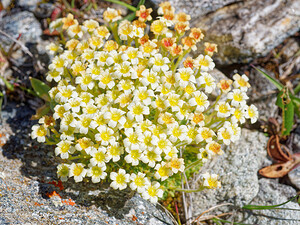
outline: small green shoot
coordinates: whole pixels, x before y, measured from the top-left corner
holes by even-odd
[[[283,124],[282,122],[281,136],[285,136],[289,135],[293,127],[294,123],[294,114],[296,114],[300,119],[300,99],[295,96],[300,90],[300,84],[298,84],[294,90],[293,89],[294,94],[286,87],[278,81],[263,71],[252,65],[252,67],[258,71],[273,84],[279,91],[277,98],[276,105],[282,109],[282,116]]]

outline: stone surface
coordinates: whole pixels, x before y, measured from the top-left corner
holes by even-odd
[[[0,139],[1,143],[0,152],[0,224],[98,224],[105,225],[109,224],[113,225],[146,224],[154,225],[173,224],[172,220],[160,205],[156,206],[127,190],[123,191],[115,191],[105,186],[101,187],[92,184],[68,182],[63,183],[64,189],[61,190],[50,182],[56,181],[56,166],[57,162],[53,156],[53,148],[50,146],[40,145],[30,139],[29,133],[34,122],[29,120],[34,111],[27,106],[23,105],[19,106],[15,104],[9,103],[2,111],[0,127]],[[54,190],[61,196],[48,197]]]
[[[275,105],[277,97],[277,90],[275,86],[266,78],[259,72],[257,70],[253,69],[250,73],[249,78],[249,82],[251,86],[251,87],[247,93],[249,97],[249,102],[253,103],[258,109],[259,113],[259,120],[261,121],[265,121],[266,123],[270,117],[274,117],[277,115],[278,111],[278,107]],[[274,77],[274,74],[260,67],[257,68],[268,74],[272,77]]]
[[[42,0],[17,0],[17,6],[21,7],[22,9],[27,10],[32,12],[35,11],[36,8],[41,1],[42,3]]]
[[[173,7],[174,6],[177,11],[175,12],[183,12],[188,14],[192,16],[191,21],[192,23],[197,21],[200,15],[201,16],[205,15],[208,13],[216,11],[216,10],[225,6],[239,1],[240,0],[184,0],[186,1],[178,0],[169,0]],[[163,2],[165,2],[165,0],[152,0],[152,2],[158,5]]]
[[[274,205],[283,203],[293,197],[297,194],[295,190],[291,187],[286,185],[280,184],[275,180],[263,178],[259,180],[259,185],[260,189],[256,197],[252,200],[250,204],[255,205]],[[261,225],[265,224],[272,225],[295,225],[299,224],[300,218],[300,211],[284,210],[255,210],[244,216],[245,220],[243,220],[243,223],[250,224],[257,224]],[[281,207],[287,208],[296,209],[300,209],[299,205],[295,202],[290,202]]]
[[[2,5],[4,9],[8,7],[9,5],[10,7],[11,1],[12,0],[1,0]]]
[[[25,11],[17,13],[10,15],[9,15],[1,19],[0,24],[0,29],[12,37],[16,39],[17,39],[21,33],[21,36],[20,41],[24,43],[24,44],[35,43],[41,40],[42,31],[40,23],[37,20],[32,13]],[[0,43],[6,51],[7,50],[8,50],[13,41],[2,34],[0,34]]]
[[[296,32],[300,29],[300,6],[299,1],[295,0],[286,1],[276,0],[268,0],[262,1],[248,0],[238,2],[222,8],[207,15],[200,17],[201,13],[191,13],[191,17],[198,18],[192,23],[197,27],[203,29],[206,35],[205,41],[210,41],[218,44],[218,53],[216,56],[216,60],[219,64],[246,63],[255,58],[260,56],[264,56],[285,39]]]
[[[235,204],[233,205],[241,206],[250,202],[257,194],[259,190],[258,178],[257,173],[260,168],[269,163],[266,160],[267,153],[266,149],[267,139],[263,134],[256,131],[251,131],[246,129],[242,129],[242,134],[240,140],[234,144],[231,145],[225,150],[223,155],[218,157],[210,163],[205,165],[205,171],[212,173],[220,174],[220,179],[222,186],[221,188],[214,190],[212,189],[203,191],[195,194],[193,198],[193,215],[196,216],[211,207],[221,203],[228,202]]]
[[[55,8],[54,4],[46,3],[41,3],[43,4],[38,4],[35,10],[34,11],[35,16],[39,18],[46,18],[51,16],[51,14]]]
[[[289,172],[288,176],[290,180],[291,183],[298,189],[300,189],[300,168],[298,165],[298,167],[290,172]]]

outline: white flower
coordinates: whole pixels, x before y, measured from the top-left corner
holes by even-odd
[[[78,113],[80,111],[81,99],[78,97],[74,97],[76,98],[70,98],[66,104],[64,106],[65,109],[69,110],[71,109],[73,113]]]
[[[182,87],[186,87],[189,83],[190,82],[194,83],[196,82],[194,74],[194,72],[191,68],[187,67],[189,68],[182,68],[178,69],[178,71],[175,75],[176,80],[179,84]]]
[[[110,128],[104,125],[102,125],[97,128],[97,130],[100,132],[95,135],[95,137],[96,141],[101,142],[102,145],[107,146],[109,143],[112,144],[114,143],[116,139],[114,135],[114,131]]]
[[[147,86],[149,85],[152,87],[150,88],[154,90],[158,87],[159,83],[159,77],[157,73],[152,70],[149,71],[149,69],[145,69],[142,73],[143,78],[142,79],[141,81],[143,85]]]
[[[139,149],[139,138],[138,140],[139,135],[133,128],[130,128],[126,129],[125,133],[126,137],[123,141],[125,147],[133,149]]]
[[[64,112],[62,119],[61,118],[60,128],[63,130],[68,130],[69,126],[70,127],[76,128],[77,126],[77,120],[75,119],[76,115],[76,114],[68,112],[66,112],[65,114]]]
[[[154,168],[156,171],[154,175],[156,179],[161,179],[163,181],[170,177],[172,175],[172,171],[169,166],[166,162],[161,162],[160,164],[156,164],[155,168]]]
[[[208,98],[203,92],[197,91],[193,94],[193,97],[189,100],[189,104],[192,106],[196,106],[196,110],[199,112],[203,112],[204,110],[208,108],[209,104]]]
[[[66,182],[69,176],[69,166],[70,165],[66,164],[62,163],[64,164],[59,164],[57,167],[57,173],[58,177],[62,180],[60,181]]]
[[[202,161],[202,163],[206,163],[210,158],[211,160],[212,152],[207,150],[204,148],[200,148],[199,153],[197,155],[198,159],[201,159]]]
[[[214,141],[209,142],[206,146],[206,150],[212,152],[214,154],[222,155],[224,153],[221,148],[221,145],[218,143]]]
[[[206,94],[207,93],[211,93],[214,90],[216,86],[215,79],[209,74],[205,72],[203,73],[201,73],[201,75],[198,80],[198,82],[202,85],[204,85],[205,89]]]
[[[156,182],[152,182],[152,184],[148,186],[147,185],[146,191],[142,193],[142,197],[145,199],[150,200],[150,202],[155,203],[159,200],[157,199],[160,198],[163,196],[163,191],[164,190],[160,189],[160,185],[159,183],[155,181]]]
[[[234,81],[233,85],[235,88],[239,88],[243,91],[246,92],[247,90],[250,86],[249,82],[248,84],[249,79],[245,74],[241,76],[239,74],[235,74],[233,77]]]
[[[130,176],[131,183],[130,184],[130,188],[133,190],[137,190],[138,193],[143,193],[145,191],[146,187],[150,185],[150,181],[145,177],[147,175],[138,171],[138,174],[132,173]]]
[[[223,127],[218,130],[218,140],[222,140],[225,145],[229,145],[233,140],[234,136],[234,134],[233,130],[229,127]]]
[[[173,157],[168,164],[174,173],[178,173],[179,172],[177,171],[184,172],[185,167],[184,164],[184,159],[182,158]]]
[[[258,117],[259,113],[258,115],[258,110],[256,106],[252,105],[250,105],[250,106],[246,108],[246,113],[245,117],[249,119],[251,119],[251,123],[255,123],[257,121]]]
[[[126,148],[126,151],[129,153],[124,157],[126,158],[124,158],[126,162],[133,165],[134,166],[138,165],[141,157],[142,155],[141,151],[138,149],[130,149]]]
[[[225,102],[218,102],[218,103],[215,108],[215,109],[217,112],[217,116],[221,118],[225,118],[230,116],[233,113],[234,109],[230,107],[229,103]]]
[[[116,124],[121,124],[123,126],[126,121],[125,117],[123,116],[125,113],[125,112],[119,109],[115,108],[110,108],[110,110],[104,113],[104,117],[107,121],[108,119],[108,126],[112,127],[110,128],[114,128],[118,125]]]
[[[195,59],[195,66],[198,68],[200,68],[200,70],[205,72],[211,70],[215,67],[215,65],[211,57],[207,55],[205,56],[201,54]]]
[[[97,79],[99,80],[98,86],[103,89],[105,89],[107,87],[110,89],[112,89],[115,85],[114,79],[108,70],[104,70],[106,71],[102,71]]]
[[[140,131],[140,134],[138,135],[138,139],[140,143],[140,147],[142,150],[146,150],[150,148],[151,147],[153,147],[151,142],[152,138],[152,133],[150,131],[146,130],[147,131]]]
[[[203,186],[204,186],[208,188],[217,188],[221,187],[221,184],[218,180],[218,176],[219,175],[206,173],[202,175],[203,179]]]
[[[231,104],[233,106],[237,107],[239,106],[244,107],[246,105],[246,101],[248,98],[248,97],[245,92],[242,91],[238,89],[234,89],[233,91],[228,93],[227,96],[228,99],[232,99]]]
[[[245,123],[245,118],[247,114],[247,111],[245,106],[241,107],[238,107],[234,108],[234,110],[232,114],[231,121],[234,123],[240,122],[241,124]]]
[[[138,122],[142,122],[144,117],[143,115],[148,115],[150,114],[149,109],[149,107],[143,105],[137,102],[132,102],[128,107],[129,113],[128,111],[127,115],[131,120],[134,119]]]
[[[170,127],[167,132],[167,133],[169,136],[170,141],[174,143],[179,139],[182,143],[184,141],[186,137],[187,127],[185,125],[181,125],[175,124],[175,125]]]
[[[180,95],[174,93],[170,93],[167,98],[168,102],[171,107],[173,112],[175,111],[179,111],[182,106],[184,102],[185,101],[181,100]]]
[[[122,190],[126,188],[129,181],[129,179],[130,175],[125,173],[127,172],[123,169],[119,169],[118,173],[114,172],[111,172],[110,174],[110,178],[113,182],[112,181],[110,185],[113,189],[117,189]]]
[[[108,146],[107,151],[107,160],[111,160],[111,158],[113,162],[116,162],[120,160],[120,156],[124,153],[123,147],[119,146],[119,143],[115,142],[117,143],[111,144],[112,145]]]
[[[102,178],[103,181],[107,175],[107,173],[103,171],[107,170],[106,169],[106,166],[101,166],[103,167],[97,166],[94,166],[90,167],[87,171],[87,176],[92,177],[92,182],[95,183],[99,183]]]
[[[89,153],[93,147],[94,145],[94,144],[90,138],[84,137],[77,140],[78,143],[75,145],[75,149],[78,151],[82,151],[83,150],[87,153]]]
[[[50,70],[47,74],[46,80],[49,82],[51,82],[53,79],[55,82],[59,82],[61,79],[61,72],[57,71],[55,68],[54,70]]]
[[[80,133],[85,134],[87,134],[91,125],[92,120],[92,116],[91,116],[87,114],[81,114],[79,117],[79,121],[78,121],[76,126]]]
[[[135,88],[132,81],[130,80],[123,80],[125,79],[121,80],[117,86],[118,86],[118,90],[120,91],[124,91],[125,94],[130,94],[134,89]]]
[[[207,144],[208,143],[211,142],[213,137],[215,136],[215,133],[210,128],[206,127],[200,127],[198,131],[200,133],[197,135],[197,139],[200,143],[201,142],[205,140]]]
[[[45,126],[41,125],[35,125],[32,127],[32,131],[31,135],[32,139],[35,139],[36,138],[38,142],[44,142],[46,141],[46,137],[49,133],[48,129]]]
[[[59,156],[63,159],[65,159],[69,158],[69,153],[72,154],[76,151],[75,150],[74,146],[72,146],[72,142],[70,141],[64,140],[66,141],[62,141],[58,143],[56,148],[55,149],[55,154],[57,155],[61,155]]]
[[[92,166],[96,166],[96,165],[101,167],[105,166],[105,162],[106,163],[109,161],[106,153],[106,148],[102,147],[101,147],[97,149],[94,148],[90,153],[90,154],[93,158],[90,159],[90,162]]]
[[[147,106],[151,104],[151,97],[155,96],[154,95],[154,94],[153,90],[149,89],[146,88],[148,87],[140,87],[134,91],[133,94],[134,98],[133,101],[139,101],[143,103],[143,104]]]
[[[152,66],[153,71],[157,72],[162,71],[164,72],[168,70],[169,68],[170,67],[166,64],[170,63],[170,60],[166,57],[164,57],[160,54],[155,54],[154,56],[150,58],[149,63],[154,65],[153,66],[153,68]]]
[[[197,128],[194,126],[188,125],[187,128],[186,136],[186,140],[189,144],[190,143],[194,141],[196,141],[198,143],[199,141],[198,128]]]
[[[161,154],[162,152],[157,148],[153,149],[149,149],[143,153],[142,157],[141,158],[142,161],[147,164],[151,167],[154,167],[156,162],[159,161],[161,161],[162,157],[161,159]]]
[[[238,140],[239,140],[241,133],[241,129],[238,125],[238,124],[233,122],[231,123],[227,121],[225,121],[224,126],[224,127],[232,129],[233,133],[233,137],[231,138],[232,142],[234,142]]]
[[[132,65],[137,65],[139,62],[139,58],[142,58],[142,54],[137,48],[129,47],[125,52],[126,56],[127,56],[126,58],[130,61]],[[125,60],[125,58],[122,59]]]
[[[87,170],[85,169],[83,164],[81,163],[73,163],[70,165],[69,176],[70,177],[74,177],[75,182],[81,182],[85,176],[87,172]]]
[[[171,149],[172,144],[171,143],[168,139],[165,133],[161,134],[160,133],[159,137],[155,136],[153,136],[151,141],[152,145],[154,145],[159,152],[163,151],[165,153],[169,152]]]

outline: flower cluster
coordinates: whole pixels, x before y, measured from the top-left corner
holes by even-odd
[[[109,182],[112,188],[121,190],[129,187],[139,193],[146,199],[155,202],[162,197],[164,190],[176,189],[176,182],[167,182],[173,178],[180,180],[180,175],[190,168],[189,164],[203,164],[212,157],[223,153],[222,146],[238,140],[241,130],[240,125],[248,118],[253,124],[259,115],[255,106],[246,104],[247,97],[246,92],[250,86],[246,75],[235,75],[232,80],[222,80],[217,83],[214,77],[208,73],[215,67],[211,57],[217,50],[217,45],[205,42],[205,51],[196,58],[187,57],[189,52],[197,50],[197,44],[204,38],[200,29],[189,27],[190,16],[184,13],[175,14],[175,10],[168,2],[160,4],[158,19],[153,21],[151,15],[152,9],[147,9],[143,5],[136,13],[137,19],[132,22],[122,19],[120,11],[109,8],[105,11],[103,17],[107,24],[102,26],[96,20],[87,20],[81,24],[70,14],[66,17],[51,23],[51,29],[55,29],[68,35],[63,46],[52,44],[47,47],[54,55],[46,80],[57,84],[48,92],[55,106],[53,116],[45,116],[39,120],[40,125],[33,125],[32,137],[41,142],[56,144],[55,154],[65,161],[58,166],[58,176],[64,181],[71,177],[78,183],[89,177],[93,183]],[[205,173],[202,177],[202,187],[215,188],[221,185],[216,175]],[[219,95],[214,102],[209,102],[209,96],[218,88]],[[148,26],[151,34],[145,34]]]

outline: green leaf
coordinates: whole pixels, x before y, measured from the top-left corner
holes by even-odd
[[[278,90],[282,90],[284,87],[284,85],[279,82],[275,79],[273,78],[269,75],[256,67],[252,65],[253,69],[254,68],[259,72],[265,77],[272,83],[275,85]]]
[[[140,6],[143,5],[144,5],[145,1],[146,0],[140,0],[137,6],[137,8],[138,10]]]
[[[52,99],[50,102],[50,108],[53,113],[54,111],[54,107],[58,104],[54,101]]]
[[[253,210],[260,210],[271,209],[275,209],[280,206],[284,205],[291,201],[292,201],[298,197],[300,195],[297,195],[295,196],[289,200],[280,204],[268,206],[252,205],[246,205],[242,207],[242,209]]]
[[[124,6],[130,10],[134,12],[138,9],[133,6],[124,2],[117,0],[105,0],[105,1],[114,3]]]
[[[285,87],[284,89],[280,91],[277,97],[276,105],[280,107],[282,110],[283,123],[282,134],[283,136],[289,135],[294,123],[294,104],[289,95],[287,88]]]
[[[36,114],[31,117],[31,120],[37,120],[44,116],[45,115],[50,111],[50,107],[49,103],[47,104],[46,104],[42,106],[36,110]]]
[[[300,91],[300,83],[299,83],[294,90],[295,95],[299,93]]]
[[[46,84],[43,82],[39,80],[34,78],[30,78],[31,84],[34,90],[38,96],[46,101],[50,101],[50,97],[48,93],[50,91],[50,87]]]
[[[12,91],[14,90],[14,86],[5,79],[4,77],[0,76],[0,77],[3,81],[8,89]]]
[[[136,13],[134,12],[130,14],[123,18],[122,20],[126,20],[131,21],[136,17]]]

